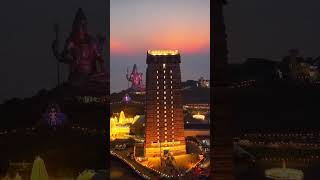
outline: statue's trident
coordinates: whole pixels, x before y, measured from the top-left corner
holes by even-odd
[[[59,25],[57,23],[55,24],[54,25],[55,39],[52,44],[52,47],[55,58],[56,56],[57,62],[57,81],[59,87],[60,84],[60,72],[59,61],[60,57],[59,50],[59,41],[58,37],[59,33]]]
[[[129,89],[129,84],[131,80],[130,76],[129,75],[129,70],[127,66],[126,78],[128,82],[128,87]]]

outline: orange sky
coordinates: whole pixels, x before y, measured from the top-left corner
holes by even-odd
[[[194,32],[189,31],[189,32],[185,31],[177,32],[170,31],[172,32],[163,32],[159,33],[156,37],[148,37],[149,41],[148,42],[142,41],[140,45],[135,42],[128,42],[118,39],[111,37],[110,45],[111,49],[111,53],[117,54],[120,53],[133,53],[141,50],[154,49],[177,49],[182,52],[187,53],[197,53],[210,48],[210,38],[209,34],[202,34]]]
[[[149,49],[177,49],[182,52],[187,53],[197,53],[211,49],[210,48],[210,15],[209,0],[201,0],[202,4],[197,0],[183,0],[184,4],[182,5],[180,0],[168,0],[156,1],[138,0],[134,1],[125,0],[121,3],[115,0],[111,0],[111,39],[110,43],[111,50],[111,54],[134,53],[144,52]]]

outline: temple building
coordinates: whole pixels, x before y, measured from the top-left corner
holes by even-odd
[[[122,110],[119,115],[120,116],[114,116],[110,118],[110,138],[113,139],[125,139],[129,137],[130,131],[130,126],[136,122],[140,117],[141,116],[137,115],[133,117],[126,117],[124,112]]]
[[[145,157],[157,157],[167,153],[174,155],[186,154],[186,149],[184,133],[184,127],[182,103],[181,88],[180,53],[176,50],[149,50],[147,53],[146,92],[146,129],[145,152]]]
[[[130,126],[128,125],[119,124],[118,118],[111,118],[110,121],[110,138],[111,140],[118,139],[126,139],[128,136],[130,132]]]

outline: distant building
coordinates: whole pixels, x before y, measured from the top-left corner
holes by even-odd
[[[283,79],[283,74],[281,70],[279,69],[277,69],[277,74],[279,79]]]
[[[186,80],[188,81],[181,82],[181,88],[187,90],[185,89],[190,89],[194,88],[198,86],[198,82],[194,80]]]
[[[303,58],[299,56],[299,51],[296,49],[293,49],[289,50],[289,55],[284,57],[282,60],[282,71],[285,75],[285,77],[286,77],[293,80],[304,80],[309,79],[309,66],[305,63]]]
[[[202,77],[200,77],[197,83],[197,86],[200,87],[205,88],[209,88],[210,86],[210,80],[206,80]]]
[[[168,151],[174,155],[186,154],[186,148],[184,134],[184,127],[182,103],[181,92],[181,82],[180,59],[180,53],[176,50],[149,50],[147,54],[147,65],[146,82],[146,130],[145,153],[145,157],[154,157],[159,156]]]
[[[278,62],[267,59],[257,58],[248,58],[244,64],[244,73],[246,77],[245,78],[245,79],[264,80],[262,81],[269,80],[278,79],[277,68],[277,63]]]

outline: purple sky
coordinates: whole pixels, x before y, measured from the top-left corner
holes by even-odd
[[[181,65],[182,73],[182,80],[192,79],[196,80],[201,76],[208,78],[210,77],[210,0],[133,0],[111,0],[110,35],[111,43],[111,70],[110,74],[111,92],[118,91],[127,88],[127,83],[125,75],[127,67],[132,68],[133,64],[137,64],[139,70],[145,74],[146,62],[146,51],[149,49],[179,49],[182,59]]]

